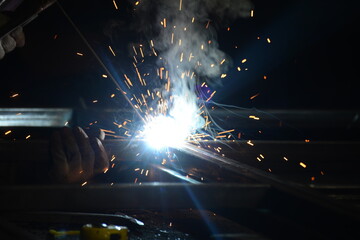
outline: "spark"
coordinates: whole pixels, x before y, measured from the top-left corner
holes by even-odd
[[[248,145],[253,146],[255,145],[250,141],[252,140],[248,140],[247,143]]]
[[[251,10],[250,13],[250,17],[254,17],[254,10]]]
[[[256,120],[260,120],[260,118],[253,115],[250,115],[249,118]]]
[[[10,96],[10,98],[14,98],[20,95],[17,93],[14,94]]]
[[[25,139],[29,139],[31,136],[32,135],[27,135]]]
[[[134,45],[132,47],[135,54],[135,55],[139,55],[138,54]]]
[[[84,54],[80,52],[76,52],[77,55],[79,56],[83,56]]]
[[[125,73],[124,75],[126,82],[124,83],[128,83],[130,86],[134,86],[133,85],[131,81],[127,76]],[[129,86],[129,88],[130,88],[130,87]]]
[[[267,41],[270,45],[271,41],[270,38],[267,38]]]
[[[171,36],[171,44],[175,43],[174,42],[174,33],[172,33]]]
[[[166,88],[167,92],[171,91],[170,90],[170,86],[171,82],[169,77],[168,80]]]
[[[250,97],[250,100],[252,100],[261,94],[259,93],[256,94]]]
[[[13,130],[9,130],[5,132],[4,135],[7,135],[11,133],[12,131]]]
[[[208,21],[205,28],[208,29],[208,28],[210,24],[210,20],[208,20]]]
[[[214,138],[226,138],[226,135],[219,135]]]
[[[115,132],[110,130],[102,129],[100,129],[102,132],[115,134]]]
[[[104,78],[107,78],[108,76],[106,74],[102,74],[103,79]]]
[[[215,90],[213,93],[212,91],[212,94],[210,96],[206,101],[207,102],[213,97],[216,92]]]
[[[307,166],[305,163],[301,162],[300,161],[299,165],[304,168],[308,167]]]
[[[243,63],[244,63],[248,60],[246,59],[244,59],[240,62]]]
[[[218,133],[219,135],[232,132],[236,130],[234,129],[230,129],[232,130],[229,130]]]
[[[183,10],[182,9],[182,0],[179,0],[179,11]]]
[[[193,54],[192,56],[192,51],[189,56],[189,57],[188,61],[191,62],[192,58],[194,58]],[[193,71],[192,76],[194,73]],[[191,76],[191,78],[192,78],[192,77]]]
[[[140,46],[139,50],[140,48],[140,52],[143,59],[144,58],[144,54],[142,48]]]
[[[113,55],[113,56],[117,56],[116,55],[111,46],[109,45],[108,47],[111,52]]]
[[[113,3],[116,10],[118,10],[118,7],[115,0],[113,0]]]
[[[87,183],[87,181],[86,181],[82,183],[81,186],[85,186]]]
[[[144,79],[142,78],[140,73],[137,67],[135,67],[136,72],[139,80],[142,86],[146,86],[146,83]]]

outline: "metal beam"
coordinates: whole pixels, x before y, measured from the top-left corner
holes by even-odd
[[[62,108],[0,108],[0,126],[3,127],[60,127],[65,126],[66,123],[69,122],[72,116],[72,109]]]
[[[182,209],[195,208],[199,209],[222,208],[255,208],[265,195],[269,189],[269,185],[259,184],[255,185],[237,184],[200,184],[164,183],[139,184],[100,185],[85,185],[84,187],[71,185],[52,186],[8,186],[0,187],[1,197],[0,211],[4,212],[9,211],[64,211],[95,212],[114,211],[122,209]]]

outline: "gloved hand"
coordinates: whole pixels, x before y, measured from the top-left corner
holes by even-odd
[[[5,54],[12,51],[17,47],[23,47],[25,44],[25,36],[22,27],[19,27],[17,28],[9,34],[3,37],[0,41],[0,61],[3,57],[4,59]]]
[[[50,150],[52,158],[52,166],[50,172],[50,178],[56,183],[81,183],[89,180],[94,176],[104,172],[109,166],[109,159],[102,143],[100,139],[104,140],[104,135],[102,131],[102,136],[89,138],[82,128],[76,127],[73,129],[66,127],[63,128],[53,133],[50,144]]]

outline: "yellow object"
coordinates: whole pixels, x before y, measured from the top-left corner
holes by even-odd
[[[73,230],[71,231],[63,231],[49,230],[49,232],[53,237],[68,236],[80,235],[80,231]]]
[[[102,224],[99,226],[94,226],[91,224],[86,224],[81,228],[80,235],[80,239],[83,240],[128,240],[128,231],[127,227],[122,226],[110,225]]]

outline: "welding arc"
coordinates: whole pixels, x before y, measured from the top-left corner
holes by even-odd
[[[122,89],[118,82],[116,80],[103,62],[96,52],[76,25],[72,20],[60,3],[61,2],[57,1],[57,4],[60,9],[66,18],[78,34],[82,40],[89,49],[96,59],[100,65],[104,70],[109,77],[120,91],[129,104],[130,104],[142,121],[145,122],[145,120],[125,93]]]

